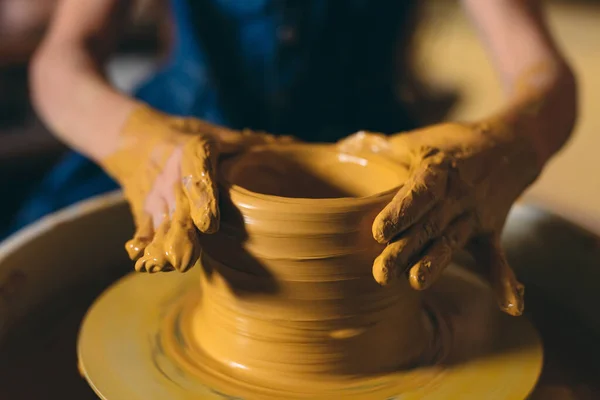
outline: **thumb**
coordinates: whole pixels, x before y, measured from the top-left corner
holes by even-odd
[[[184,145],[182,163],[182,177],[184,192],[190,203],[190,213],[194,224],[201,233],[215,233],[219,228],[218,191],[216,177],[216,168],[217,158],[216,143],[214,140],[203,135],[199,135],[191,139]]]

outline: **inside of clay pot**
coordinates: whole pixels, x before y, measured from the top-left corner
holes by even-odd
[[[233,163],[226,173],[226,181],[255,193],[290,198],[324,199],[329,198],[361,198],[388,191],[399,186],[404,179],[401,168],[376,157],[364,157],[340,153],[331,146],[300,145],[296,146],[282,146],[261,148],[244,154]]]

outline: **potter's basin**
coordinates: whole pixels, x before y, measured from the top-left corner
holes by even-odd
[[[76,366],[75,341],[80,320],[94,297],[110,283],[129,270],[130,266],[122,246],[132,231],[129,213],[118,192],[80,203],[43,220],[12,237],[0,245],[0,399],[51,399],[55,398],[92,399],[96,398],[83,379],[78,377]],[[527,285],[527,309],[545,339],[546,361],[542,378],[532,398],[547,399],[600,399],[600,368],[596,361],[600,353],[595,339],[600,337],[600,315],[594,306],[600,303],[600,271],[597,266],[600,255],[600,239],[540,210],[520,205],[511,213],[505,234],[505,244],[513,265],[522,281]]]

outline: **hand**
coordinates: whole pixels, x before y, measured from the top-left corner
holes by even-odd
[[[536,178],[539,168],[531,147],[524,138],[515,138],[498,123],[491,122],[478,124],[447,123],[389,137],[377,134],[361,132],[338,143],[343,151],[369,150],[385,153],[409,169],[410,176],[392,200],[376,218],[373,225],[373,236],[379,243],[389,243],[374,263],[373,273],[376,280],[383,285],[389,284],[401,274],[407,272],[411,286],[418,290],[426,289],[435,281],[450,262],[455,251],[465,248],[471,252],[480,266],[488,267],[488,276],[502,309],[512,315],[520,315],[523,310],[523,287],[515,278],[500,245],[500,236],[507,214],[513,203],[527,186]]]
[[[219,227],[218,195],[216,170],[218,153],[232,153],[252,145],[280,140],[289,141],[287,137],[281,138],[247,131],[239,132],[216,126],[197,119],[168,116],[141,105],[132,112],[119,137],[119,146],[113,154],[100,162],[104,167],[121,185],[132,210],[136,229],[134,236],[126,245],[126,249],[137,271],[155,272],[172,270],[185,271],[193,265],[199,256],[198,232],[206,234],[215,233]]]

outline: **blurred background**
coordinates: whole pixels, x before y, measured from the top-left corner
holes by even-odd
[[[51,167],[57,162],[67,149],[50,134],[36,116],[29,101],[28,74],[28,63],[43,36],[58,0],[0,0],[0,191],[0,233],[6,228],[20,204]],[[128,92],[150,73],[166,49],[168,26],[168,19],[164,0],[136,0],[132,21],[120,42],[118,52],[108,66],[108,75],[119,89]]]
[[[600,1],[555,1],[546,1],[552,28],[578,74],[580,89],[581,109],[576,134],[567,147],[551,164],[540,179],[527,193],[523,200],[540,204],[596,232],[600,232],[600,182],[595,162],[600,149],[600,100]],[[35,116],[28,99],[27,63],[42,37],[57,0],[0,0],[0,186],[2,190],[0,201],[0,231],[8,222],[22,200],[49,167],[59,159],[65,148],[51,136]],[[415,61],[423,79],[442,92],[458,94],[458,100],[450,110],[450,119],[471,119],[483,116],[502,105],[502,93],[490,64],[468,21],[454,0],[424,0],[423,18],[418,32]],[[163,0],[138,0],[133,21],[108,69],[108,75],[122,91],[129,91],[152,70],[168,47],[168,13]]]

